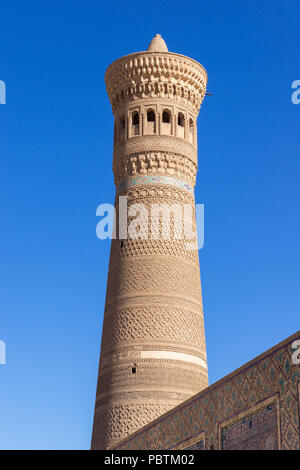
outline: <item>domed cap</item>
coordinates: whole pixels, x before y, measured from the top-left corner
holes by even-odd
[[[151,41],[147,51],[152,52],[168,52],[168,49],[166,44],[164,40],[161,36],[160,34],[156,34]]]

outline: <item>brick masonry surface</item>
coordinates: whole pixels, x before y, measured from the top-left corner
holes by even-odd
[[[191,449],[195,450],[212,449],[300,449],[299,433],[300,399],[300,364],[295,364],[292,358],[295,348],[294,342],[300,339],[300,330],[298,332],[186,401],[171,410],[122,441],[114,448],[122,450],[128,449],[132,450],[151,449],[163,450],[172,449]]]
[[[116,189],[116,238],[112,240],[103,326],[91,449],[107,449],[208,386],[205,333],[196,227],[194,190],[197,170],[197,117],[206,92],[207,74],[201,64],[185,56],[169,52],[162,38],[156,35],[148,51],[130,54],[113,62],[106,71],[105,81],[114,116],[113,172]],[[137,204],[141,205],[152,218],[143,225],[150,231],[137,238],[120,234],[119,214],[122,207],[119,196],[125,196],[128,204],[128,223],[137,222]],[[160,213],[169,210],[173,215],[169,236],[165,237],[162,230],[164,223]],[[187,205],[191,210],[190,224],[182,229],[181,220]],[[157,208],[156,215],[152,217],[153,206]],[[153,236],[152,221],[157,228]]]

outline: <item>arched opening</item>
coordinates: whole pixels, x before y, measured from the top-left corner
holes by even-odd
[[[178,113],[178,125],[182,127],[184,127],[184,115],[182,113]]]
[[[155,114],[153,110],[149,110],[147,113],[147,121],[150,122],[155,122]]]
[[[156,115],[154,109],[148,109],[146,115],[146,122],[144,126],[144,134],[154,134],[156,131]]]
[[[139,133],[139,113],[136,111],[135,110],[132,114],[132,131],[131,135],[138,135]]]
[[[132,115],[132,124],[135,125],[139,125],[139,116],[138,112],[134,112]]]
[[[185,121],[183,113],[179,112],[178,114],[177,121],[177,137],[184,138],[185,136],[185,131],[184,127],[185,125]]]
[[[192,119],[190,117],[189,122],[189,139],[190,143],[194,144],[194,123]]]
[[[171,114],[169,110],[165,109],[164,108],[162,115],[161,134],[166,135],[170,135],[171,133]]]
[[[170,112],[168,110],[164,110],[162,116],[162,122],[165,123],[170,123]]]

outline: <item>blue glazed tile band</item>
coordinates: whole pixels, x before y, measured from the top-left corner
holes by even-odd
[[[117,189],[118,193],[130,188],[142,185],[153,184],[164,184],[173,186],[184,189],[193,194],[194,190],[192,186],[185,182],[181,180],[168,176],[159,175],[155,176],[143,175],[139,175],[132,177],[134,176],[129,177],[120,184]]]

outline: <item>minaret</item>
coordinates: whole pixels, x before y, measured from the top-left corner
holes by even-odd
[[[198,251],[189,249],[185,239],[178,236],[179,225],[174,223],[169,240],[162,236],[122,240],[118,233],[111,243],[110,259],[92,440],[92,449],[108,449],[125,437],[201,390],[208,385],[207,365]],[[105,81],[115,120],[113,168],[116,191],[115,207],[118,221],[120,196],[126,196],[129,211],[133,204],[143,204],[149,211],[153,204],[164,204],[174,208],[175,214],[188,204],[195,209],[194,192],[197,168],[197,116],[206,91],[207,73],[199,63],[183,55],[169,52],[164,40],[157,34],[152,40],[146,52],[132,53],[113,62],[106,71]]]

